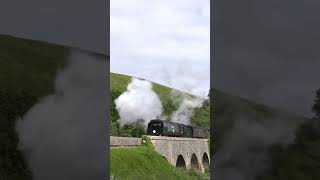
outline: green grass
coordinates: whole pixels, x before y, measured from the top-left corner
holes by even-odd
[[[58,70],[65,66],[70,49],[66,47],[54,45],[47,43],[22,39],[0,35],[0,148],[0,180],[32,180],[32,175],[30,169],[27,165],[22,153],[16,148],[19,140],[14,128],[16,119],[20,117],[32,107],[40,98],[53,93],[54,81],[55,76]],[[129,179],[130,175],[135,176],[140,179],[147,177],[162,179],[197,179],[198,175],[193,172],[188,172],[174,168],[158,155],[153,149],[148,146],[145,146],[133,149],[111,149],[111,171],[116,176]],[[316,139],[306,139],[301,143],[286,147],[279,147],[275,146],[270,149],[274,165],[268,174],[260,178],[264,180],[303,179],[307,180],[316,179],[320,179],[320,137]],[[223,137],[231,128],[236,118],[240,116],[247,117],[253,121],[271,121],[276,117],[281,117],[288,120],[299,119],[303,119],[287,113],[281,112],[258,103],[254,103],[238,97],[229,95],[219,91],[215,90],[214,93],[213,111],[215,124],[214,132],[215,136],[211,137],[215,143],[215,151],[220,147],[223,142]],[[114,106],[113,100],[121,94],[126,88],[131,79],[129,76],[114,74],[110,74],[111,95],[114,98],[109,102]],[[171,88],[158,84],[154,84],[154,91],[159,95],[164,107],[165,114],[169,115],[178,108],[178,104],[170,101],[170,96]],[[197,110],[192,118],[192,122],[199,125],[209,127],[210,123],[210,106],[208,104]],[[118,117],[117,112],[111,112],[111,126],[118,126],[114,122]],[[297,137],[302,137],[308,132],[299,133]],[[132,131],[127,130],[126,134],[131,135]],[[147,175],[142,177],[138,177],[138,175]]]
[[[110,173],[115,179],[126,180],[156,180],[160,179],[173,180],[184,180],[203,179],[210,176],[210,172],[203,174],[176,168],[170,164],[154,150],[151,144],[135,148],[111,148],[110,157]],[[126,89],[131,80],[130,76],[112,73],[110,73],[110,100],[111,108],[110,113],[111,135],[118,136],[134,136],[135,127],[120,128],[117,122],[119,116],[114,103],[115,99],[119,97]],[[157,93],[162,103],[164,110],[164,114],[169,117],[173,112],[177,110],[182,99],[174,100],[170,97],[173,89],[153,82],[153,90]],[[209,103],[205,103],[203,107],[196,109],[194,115],[191,120],[193,124],[202,125],[200,126],[210,127],[210,107]],[[139,137],[146,132],[141,131],[136,137]],[[186,94],[188,97],[192,98],[192,95]]]
[[[66,62],[66,57],[68,54],[68,50],[61,46],[53,45],[46,43],[14,38],[9,36],[0,36],[0,75],[1,91],[9,90],[12,91],[26,91],[31,94],[38,96],[42,96],[51,93],[53,89],[53,83],[52,79],[55,75],[57,70],[63,67]]]
[[[165,114],[168,115],[169,115],[178,108],[178,104],[174,103],[170,101],[170,94],[172,89],[168,87],[155,83],[153,83],[153,89],[158,95],[163,105]],[[131,81],[131,77],[129,76],[119,74],[111,73],[110,74],[110,91],[111,93],[120,92],[120,94],[125,91],[127,90],[127,86]]]
[[[52,93],[54,85],[54,79],[57,71],[66,64],[66,58],[68,54],[68,49],[64,47],[41,42],[38,42],[6,36],[0,35],[0,121],[0,180],[28,180],[32,178],[31,172],[22,154],[17,148],[18,141],[19,141],[17,133],[15,131],[15,123],[18,117],[20,117],[32,107],[38,100],[40,98]]]
[[[110,115],[111,130],[111,134],[117,136],[132,136],[131,131],[135,129],[132,127],[125,129],[120,128],[117,122],[119,116],[114,103],[115,99],[119,97],[127,89],[127,85],[131,82],[131,78],[132,77],[120,74],[110,73],[110,97],[111,95],[110,102],[111,106]],[[173,89],[153,82],[153,89],[159,97],[162,103],[164,111],[164,116],[170,117],[173,112],[177,110],[182,100],[181,98],[176,99],[172,101],[171,94]],[[194,124],[210,128],[210,103],[206,103],[200,108],[196,109],[194,115],[191,119],[191,122]],[[193,98],[194,96],[183,92],[187,98]]]
[[[134,148],[111,148],[110,155],[110,162],[111,166],[110,169],[110,175],[117,180],[158,180],[162,179],[171,180],[198,180],[205,179],[209,174],[203,174],[192,171],[188,171],[183,169],[176,168],[170,164],[154,150],[152,144],[148,143],[142,146]]]

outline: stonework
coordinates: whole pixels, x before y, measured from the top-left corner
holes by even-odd
[[[206,167],[210,163],[209,152],[208,143],[208,139],[188,138],[169,137],[161,136],[148,136],[153,144],[157,152],[169,161],[172,165],[176,166],[177,164],[178,156],[181,155],[185,163],[185,168],[188,169],[194,168],[204,172]],[[203,158],[206,156],[208,158]]]
[[[113,147],[119,147],[136,146],[140,146],[142,143],[142,139],[140,138],[124,137],[122,137],[110,136],[110,146]]]

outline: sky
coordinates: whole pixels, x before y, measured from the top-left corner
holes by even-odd
[[[215,24],[214,41],[215,50],[212,73],[215,88],[256,101],[292,112],[304,115],[311,116],[311,108],[315,89],[319,88],[320,66],[320,27],[319,23],[320,17],[320,2],[313,0],[300,1],[296,0],[271,0],[267,1],[261,0],[214,0],[213,19]],[[111,0],[111,41],[112,45],[111,70],[122,73],[140,76],[175,87],[187,86],[186,90],[198,87],[198,92],[204,90],[209,83],[209,24],[209,0],[195,0],[155,0],[151,1],[141,0]],[[110,54],[109,49],[109,23],[107,1],[103,0],[54,0],[31,0],[27,1],[9,0],[2,0],[0,4],[0,34],[9,34],[15,36],[40,40],[66,45],[79,47],[98,52]]]
[[[108,13],[109,15],[108,1],[104,0],[30,0],[26,1],[12,0],[1,0],[0,5],[0,21],[1,23],[0,34],[5,34],[30,39],[46,41],[59,44],[82,48],[100,53],[109,54],[109,22]]]
[[[168,0],[110,0],[110,7],[110,71],[112,72],[130,75],[146,79],[171,87],[200,96],[206,97],[210,86],[210,1],[206,0],[176,0],[172,1]]]
[[[266,1],[262,0],[244,0],[240,1],[236,0],[215,0],[213,12],[215,25],[214,40],[215,51],[212,71],[214,75],[214,87],[229,93],[240,96],[272,106],[279,109],[306,116],[312,116],[311,108],[315,95],[315,90],[320,87],[320,73],[319,69],[320,65],[320,2],[313,0],[297,1],[299,0],[270,0]]]

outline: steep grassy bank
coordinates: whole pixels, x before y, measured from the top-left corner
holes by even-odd
[[[183,169],[176,168],[170,164],[154,150],[151,143],[148,143],[143,146],[135,148],[111,148],[110,157],[110,165],[111,163],[110,172],[111,178],[114,178],[114,180],[157,180],[161,179],[172,180],[198,180],[205,179],[209,176],[206,174],[201,174],[196,172],[183,170]]]
[[[56,72],[66,64],[66,60],[69,50],[63,47],[46,43],[33,41],[0,35],[0,180],[27,180],[32,178],[32,175],[21,152],[17,148],[19,139],[15,130],[15,121],[31,108],[36,103],[38,99],[52,93],[53,92],[54,80]]]

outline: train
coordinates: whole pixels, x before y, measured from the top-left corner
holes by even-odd
[[[169,121],[165,120],[157,119],[152,119],[148,124],[147,131],[147,135],[160,136],[178,137],[199,138],[204,138],[206,139],[210,137],[210,132],[208,128],[192,125],[186,125]]]

